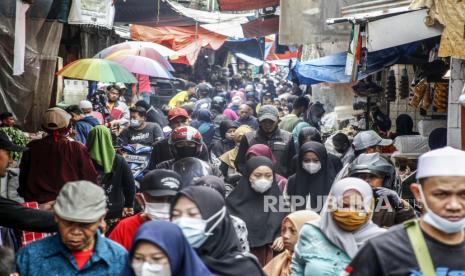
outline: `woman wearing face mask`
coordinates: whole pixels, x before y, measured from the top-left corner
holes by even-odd
[[[233,223],[226,209],[225,202],[222,196],[215,190],[209,187],[197,186],[190,186],[180,191],[174,203],[171,215],[172,222],[180,227],[188,241],[211,272],[219,275],[232,276],[240,275],[245,272],[249,275],[264,275],[260,267],[253,257],[244,254],[241,251],[238,238],[234,229]]]
[[[346,178],[335,183],[321,213],[321,219],[317,221],[306,223],[301,230],[298,241],[294,249],[294,253],[291,266],[292,275],[338,275],[346,266],[364,244],[369,239],[386,231],[379,227],[371,221],[372,214],[374,207],[373,194],[371,188],[368,183],[360,179],[354,178]]]
[[[321,217],[313,211],[304,210],[300,210],[302,211],[297,211],[290,214],[286,217],[284,219],[281,226],[281,236],[284,246],[284,251],[280,254],[273,258],[264,268],[265,273],[269,276],[291,276],[291,267],[290,267],[294,250],[294,247],[297,242],[300,230],[306,222],[317,220]]]
[[[219,130],[221,140],[217,140],[213,142],[213,144],[210,151],[218,157],[235,147],[234,134],[235,130],[239,127],[237,123],[227,119],[220,123]]]
[[[249,159],[246,163],[246,174],[242,177],[237,186],[226,199],[227,205],[232,215],[236,216],[244,220],[247,226],[251,251],[258,259],[262,267],[273,258],[273,252],[271,245],[276,237],[278,237],[282,220],[287,214],[287,212],[281,212],[279,202],[282,202],[282,195],[275,181],[272,161],[267,158],[262,156]],[[266,198],[275,200],[275,204],[265,204],[270,201]]]
[[[134,179],[126,161],[121,155],[117,155],[112,144],[111,134],[108,128],[100,125],[92,128],[89,133],[87,139],[87,149],[99,176],[99,181],[104,189],[108,200],[108,212],[106,218],[110,229],[113,224],[115,219],[132,215],[133,213],[133,206],[135,191]]]
[[[307,142],[301,146],[299,153],[298,160],[297,172],[288,179],[288,183],[285,190],[285,193],[290,199],[291,204],[299,202],[306,204],[293,204],[293,210],[309,209],[307,207],[320,211],[324,201],[323,197],[328,195],[337,172],[329,164],[326,149],[321,143],[313,142]],[[300,197],[301,200],[297,200],[297,197]],[[291,197],[296,196],[295,200]],[[302,200],[305,198],[305,202]]]
[[[191,247],[184,236],[182,230],[172,223],[163,221],[154,221],[143,224],[136,233],[132,247],[129,251],[128,262],[121,275],[126,276],[143,276],[147,275],[168,276],[208,276],[212,275]]]
[[[255,144],[248,149],[246,153],[246,158],[247,160],[253,157],[258,156],[262,156],[266,157],[272,161],[274,167],[277,161],[271,150],[267,145],[261,144]],[[276,181],[279,187],[281,192],[282,192],[284,188],[287,183],[287,178],[284,177],[276,173],[275,174]]]

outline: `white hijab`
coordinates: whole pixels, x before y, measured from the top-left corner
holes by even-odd
[[[334,220],[333,221],[329,207],[329,200],[326,201],[320,214],[321,219],[317,221],[311,222],[311,224],[319,228],[332,243],[347,253],[350,258],[353,258],[366,241],[373,237],[378,235],[386,231],[373,223],[371,219],[357,230],[350,232],[345,231],[338,227]],[[362,196],[365,210],[373,210],[373,205],[372,201],[373,197],[373,193],[371,188],[368,183],[360,179],[349,177],[350,178],[345,178],[335,183],[330,192],[330,196],[333,196],[338,199],[342,199],[343,194],[350,189],[358,191]]]

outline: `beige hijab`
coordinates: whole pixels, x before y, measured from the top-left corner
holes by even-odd
[[[292,252],[285,250],[284,252],[278,255],[271,260],[264,268],[265,273],[269,276],[290,276],[291,274],[290,267],[292,259]],[[283,224],[286,220],[290,220],[293,224],[299,234],[301,229],[306,222],[320,219],[320,216],[316,213],[312,211],[306,210],[302,210],[291,213],[283,219]]]
[[[236,146],[231,150],[225,153],[218,158],[231,168],[235,169],[235,167],[234,163],[238,153],[240,143],[236,142]],[[242,139],[243,136],[248,133],[253,131],[253,130],[250,126],[246,125],[241,125],[240,127],[235,130],[234,135],[236,141]]]

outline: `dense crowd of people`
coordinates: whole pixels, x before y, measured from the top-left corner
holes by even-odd
[[[415,184],[409,185],[413,198],[405,198],[399,170],[385,154],[392,151],[393,138],[415,134],[413,120],[405,113],[397,119],[395,133],[380,127],[386,125],[373,118],[373,130],[358,129],[353,137],[339,130],[328,135],[321,130],[326,109],[321,102],[311,102],[311,95],[284,80],[269,78],[252,82],[242,81],[229,85],[190,82],[163,107],[150,104],[149,92],[135,102],[124,97],[124,87],[116,85],[101,86],[87,99],[63,109],[53,106],[42,115],[41,124],[44,133],[38,137],[27,136],[17,128],[12,113],[0,113],[0,175],[9,192],[0,196],[0,275],[161,275],[165,276],[250,275],[286,276],[291,275],[465,275],[465,152],[444,146],[444,133],[438,131],[430,139],[432,150],[419,157]]]

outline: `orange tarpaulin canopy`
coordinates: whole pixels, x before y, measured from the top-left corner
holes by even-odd
[[[179,56],[185,56],[190,65],[194,64],[202,47],[207,47],[216,50],[222,46],[227,37],[207,30],[200,27],[193,26],[181,27],[150,27],[139,25],[130,25],[131,38],[137,40],[154,42],[165,46],[177,51]]]

